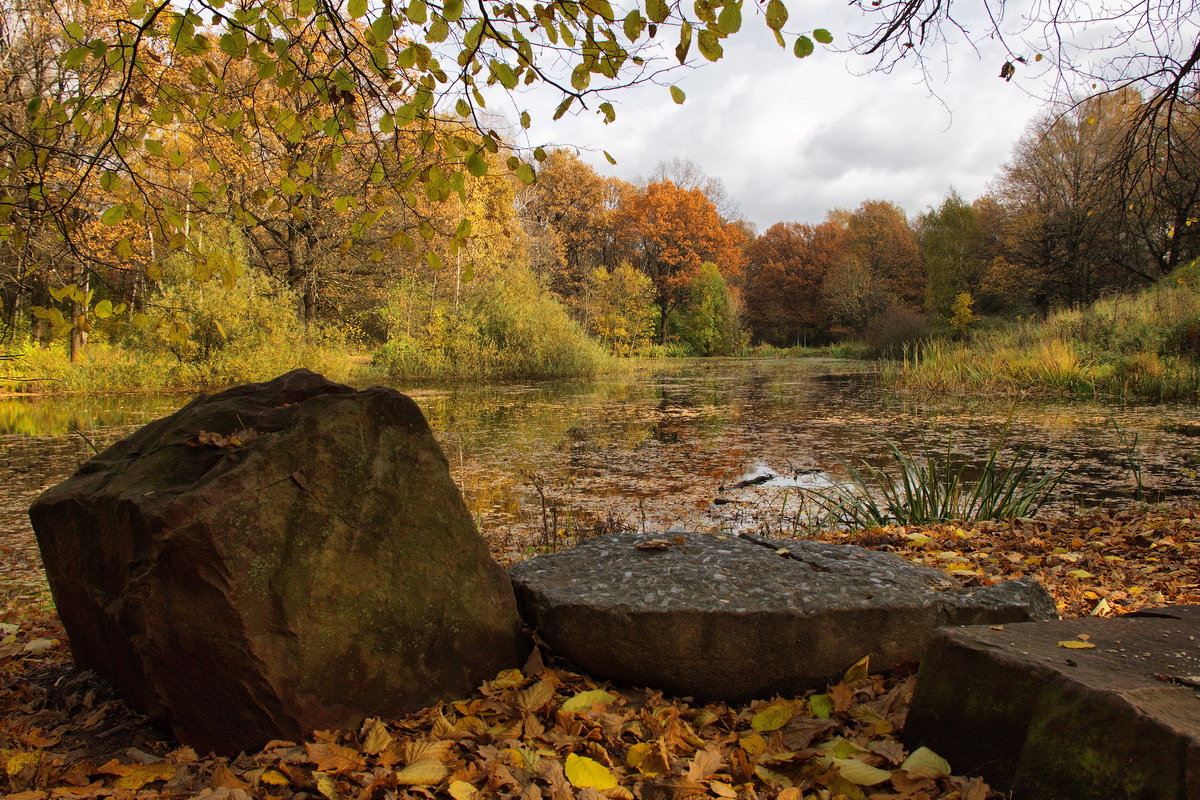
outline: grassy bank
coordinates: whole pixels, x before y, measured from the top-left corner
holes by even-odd
[[[968,392],[994,394],[1103,395],[1152,400],[1200,400],[1200,265],[1191,264],[1160,283],[1134,295],[1113,296],[1084,307],[1056,311],[1044,319],[1020,319],[999,329],[977,332],[966,344],[931,340],[906,349],[901,359],[884,370],[885,376],[897,385],[933,392]]]

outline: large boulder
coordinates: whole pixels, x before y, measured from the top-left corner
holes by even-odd
[[[926,745],[951,761],[958,772],[983,774],[994,787],[1008,792],[1017,800],[1200,800],[1200,605],[1150,609],[1117,618],[1092,618],[940,630],[924,658],[903,737],[914,747]]]
[[[962,590],[943,573],[908,562],[897,556],[856,547],[808,541],[780,541],[690,533],[658,539],[637,533],[599,537],[557,554],[537,556],[510,569],[522,615],[552,649],[588,672],[631,684],[655,687],[676,695],[735,702],[822,686],[866,654],[874,668],[883,669],[918,660],[937,628],[946,625],[1011,622],[1057,617],[1053,602],[1042,586],[1031,580],[1011,581],[984,588]]]
[[[226,754],[256,748],[273,738],[293,739],[312,729],[353,727],[368,715],[397,715],[470,691],[480,680],[519,663],[526,651],[510,584],[503,569],[492,560],[449,473],[447,463],[416,403],[396,391],[378,387],[359,392],[300,369],[269,382],[242,386],[192,402],[173,415],[152,423],[87,462],[73,477],[43,494],[29,510],[53,594],[77,663],[109,677],[133,707],[171,726],[182,743]]]

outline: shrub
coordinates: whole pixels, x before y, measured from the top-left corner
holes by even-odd
[[[607,362],[603,348],[589,337],[527,268],[514,266],[489,279],[480,279],[457,304],[428,296],[420,281],[410,280],[397,285],[384,312],[392,332],[388,342],[374,352],[372,364],[374,368],[393,378],[464,378],[468,377],[525,378],[571,377],[594,374]]]

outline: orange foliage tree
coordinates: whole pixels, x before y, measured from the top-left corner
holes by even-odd
[[[844,227],[832,222],[815,225],[781,222],[772,226],[747,246],[747,262],[743,279],[743,296],[748,324],[755,339],[778,345],[800,344],[821,341],[825,337],[829,319],[828,310],[821,293],[824,279],[845,240]]]
[[[745,261],[746,234],[740,226],[724,221],[711,201],[698,189],[685,190],[668,181],[658,181],[630,193],[615,212],[613,225],[623,257],[651,278],[655,288],[655,302],[660,310],[659,342],[666,343],[671,312],[686,302],[690,286],[705,262],[715,262],[724,278],[733,281],[740,277]]]

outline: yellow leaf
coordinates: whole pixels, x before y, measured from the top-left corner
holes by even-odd
[[[137,791],[150,782],[170,780],[175,775],[175,764],[165,763],[137,765],[123,775],[114,782],[114,788]]]
[[[457,780],[451,782],[448,789],[449,794],[456,800],[471,800],[475,797],[476,791],[475,786],[465,781]]]
[[[264,771],[260,777],[260,781],[270,785],[285,786],[289,785],[289,779],[279,771],[273,769],[269,769]]]
[[[393,741],[392,737],[383,723],[376,718],[368,721],[363,739],[363,751],[369,754],[375,755],[386,749]]]
[[[394,779],[398,785],[432,786],[441,783],[449,773],[448,769],[439,761],[431,759],[423,759],[414,762],[403,769],[395,773]]]
[[[921,747],[909,755],[900,768],[913,778],[925,778],[936,779],[946,777],[951,774],[951,768],[946,760],[926,747]]]
[[[1066,574],[1077,579],[1084,579],[1093,577],[1092,573],[1082,569],[1078,569],[1070,571]]]
[[[721,797],[732,798],[736,798],[738,795],[737,791],[730,785],[716,780],[712,780],[707,783],[714,793]]]
[[[593,705],[605,705],[616,699],[615,695],[600,689],[594,689],[576,694],[562,704],[561,710],[567,712],[589,711]]]
[[[740,738],[738,744],[746,753],[752,756],[760,756],[766,749],[766,740],[758,733],[751,733]]]
[[[869,655],[863,657],[848,669],[841,682],[848,687],[855,688],[867,682],[869,671]]]
[[[615,776],[606,768],[598,762],[590,758],[576,755],[572,753],[567,756],[565,767],[565,773],[569,782],[577,788],[592,788],[599,791],[603,791],[616,787],[618,782]]]
[[[783,701],[772,704],[754,715],[751,721],[751,728],[756,731],[772,731],[780,729],[790,721],[794,715],[794,709],[790,702]]]
[[[510,688],[523,682],[525,678],[519,669],[510,669],[500,672],[495,679],[487,683],[488,688],[502,689]]]
[[[27,767],[37,765],[42,760],[42,753],[39,751],[17,752],[7,760],[5,771],[10,776],[16,775]]]
[[[336,786],[336,782],[333,777],[323,772],[316,771],[313,774],[318,791],[328,800],[341,800]]]
[[[845,759],[833,758],[833,762],[838,768],[841,777],[853,784],[861,786],[872,786],[891,778],[892,772],[885,770],[879,769],[856,759]]]
[[[631,746],[626,753],[625,762],[626,766],[632,768],[636,768],[651,750],[652,744],[645,742],[640,742]]]
[[[1058,646],[1071,649],[1087,649],[1094,648],[1096,644],[1077,640],[1067,640],[1065,641],[1061,641],[1057,643]]]

